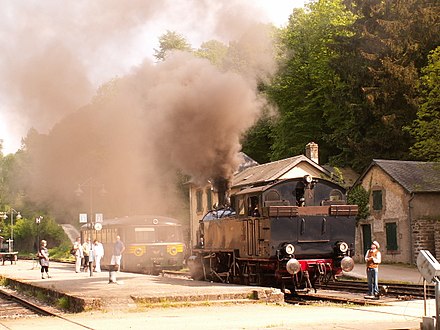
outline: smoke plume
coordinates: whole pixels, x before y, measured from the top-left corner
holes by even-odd
[[[67,3],[51,2],[52,6],[43,9],[36,1],[29,6],[10,4],[6,8],[12,13],[12,17],[20,15],[29,19],[14,32],[20,38],[12,42],[6,32],[13,29],[14,19],[6,20],[0,41],[11,46],[4,65],[0,66],[0,71],[4,77],[2,91],[13,96],[6,107],[21,115],[27,126],[37,128],[28,132],[26,139],[29,170],[17,183],[25,185],[31,199],[38,203],[45,203],[65,223],[77,217],[78,210],[100,212],[113,216],[147,213],[176,214],[181,206],[176,184],[176,173],[180,171],[191,176],[194,181],[202,183],[211,178],[229,178],[238,166],[237,153],[241,150],[240,141],[243,134],[257,119],[265,102],[256,93],[257,79],[265,79],[274,69],[271,41],[265,27],[253,21],[253,12],[240,1],[228,1],[224,4],[210,1],[132,1],[126,2],[103,0],[94,2],[78,1]],[[172,5],[191,14],[210,13],[204,16],[186,16],[185,24],[195,29],[210,31],[214,37],[232,42],[240,58],[241,67],[231,60],[221,68],[191,54],[180,52],[173,53],[164,62],[156,63],[147,58],[129,70],[124,69],[124,58],[133,54],[131,50],[136,47],[138,31],[151,25],[151,21],[169,10]],[[95,91],[95,79],[102,76],[100,62],[112,63],[111,76]],[[76,188],[80,196],[73,195]]]

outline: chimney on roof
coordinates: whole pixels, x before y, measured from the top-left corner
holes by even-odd
[[[315,142],[311,142],[306,145],[305,153],[306,157],[307,157],[316,163],[319,164],[318,144],[314,143]]]

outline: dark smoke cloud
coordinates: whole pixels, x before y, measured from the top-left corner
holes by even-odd
[[[25,45],[26,52],[7,55],[7,65],[0,66],[1,73],[7,77],[8,84],[3,84],[2,89],[13,95],[15,101],[7,105],[38,129],[27,136],[30,169],[29,175],[22,178],[33,200],[46,204],[68,223],[80,211],[87,212],[89,208],[113,216],[146,213],[176,214],[182,208],[175,183],[177,169],[182,171],[201,183],[216,177],[230,177],[238,164],[237,156],[242,135],[257,119],[264,102],[256,93],[256,80],[267,76],[274,70],[270,41],[264,27],[253,22],[251,12],[238,1],[215,2],[207,1],[171,2],[184,10],[192,10],[196,13],[209,13],[205,19],[187,18],[186,24],[195,28],[209,20],[213,34],[232,41],[246,66],[238,67],[231,62],[229,69],[215,67],[206,60],[184,53],[174,53],[163,63],[155,63],[147,59],[137,66],[120,72],[119,76],[104,84],[98,91],[94,91],[93,77],[99,74],[99,63],[108,61],[123,68],[124,53],[129,53],[136,34],[148,22],[168,9],[169,3],[162,1],[128,1],[78,1],[65,4],[55,1],[43,11],[38,2],[31,2],[31,7],[7,5],[13,16],[20,14],[30,19],[18,29],[23,40],[11,41],[5,32],[0,35],[0,39],[19,49],[18,43]],[[78,184],[82,184],[83,193],[78,200],[73,193]],[[2,24],[12,30],[13,18]],[[99,193],[104,186],[107,192],[103,197]]]

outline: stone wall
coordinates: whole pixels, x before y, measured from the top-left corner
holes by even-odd
[[[416,263],[417,258],[420,250],[429,250],[433,254],[436,259],[440,259],[440,222],[436,219],[418,219],[413,221],[412,230],[413,234],[414,258],[413,262]]]

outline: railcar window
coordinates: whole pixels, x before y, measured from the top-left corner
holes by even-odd
[[[177,227],[159,226],[154,227],[140,227],[134,229],[135,233],[135,243],[151,243],[168,242],[172,242],[181,241],[180,233]]]
[[[156,236],[155,232],[155,228],[151,227],[143,227],[139,228],[135,228],[135,242],[137,243],[146,242],[150,243],[155,242],[155,238]]]

